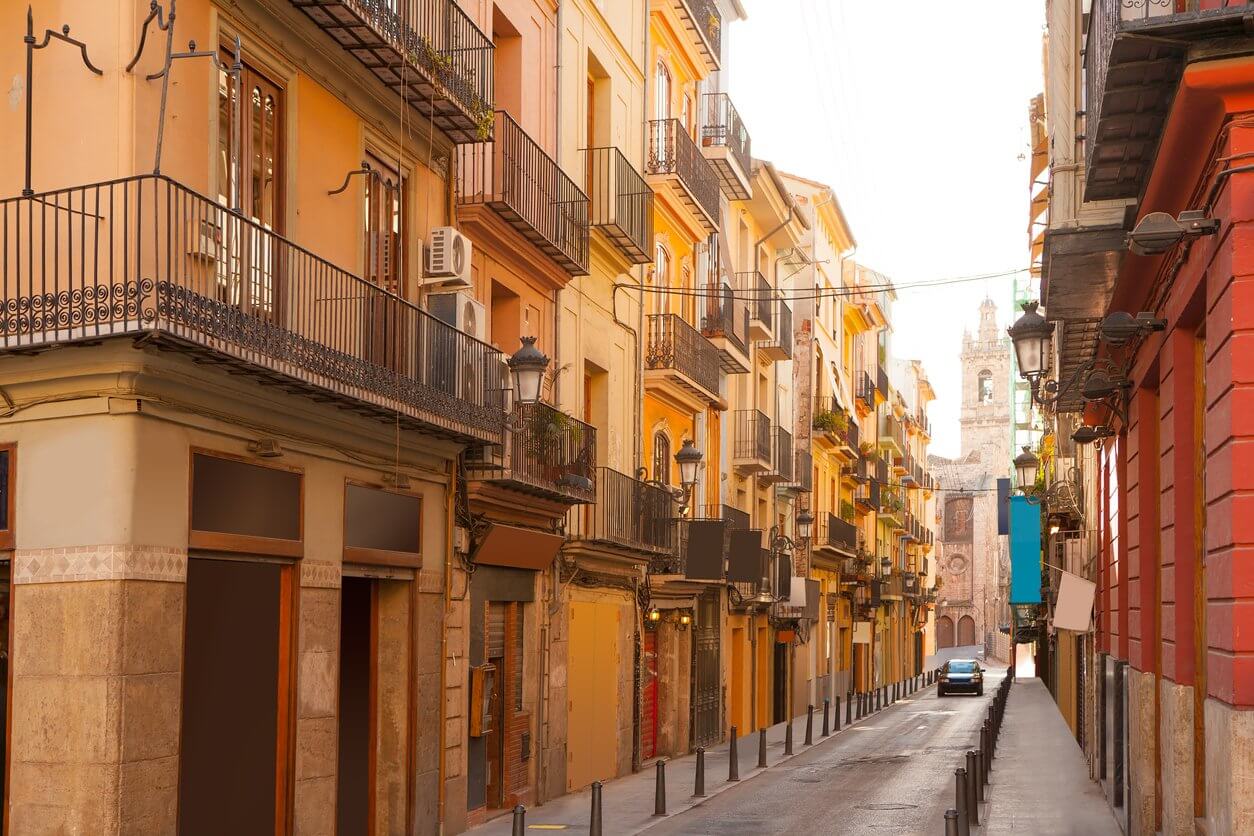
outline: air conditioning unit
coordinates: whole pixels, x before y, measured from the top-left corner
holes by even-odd
[[[460,335],[465,334],[483,342],[486,332],[486,314],[484,306],[468,292],[429,293],[426,298],[428,313],[452,328],[446,329],[435,327],[428,329],[426,340],[426,383],[436,389],[473,404],[488,405],[498,396],[493,390],[501,388],[495,380],[498,370],[486,368],[495,357]]]
[[[441,287],[449,289],[471,288],[471,262],[472,248],[470,240],[452,227],[438,227],[432,231],[424,251],[424,285]]]
[[[467,292],[439,292],[427,294],[426,299],[428,312],[443,322],[482,341],[486,339],[486,313],[484,305]]]

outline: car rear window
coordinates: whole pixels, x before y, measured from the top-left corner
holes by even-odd
[[[965,673],[974,672],[977,668],[976,662],[971,661],[951,661],[948,665],[948,670],[952,672]]]

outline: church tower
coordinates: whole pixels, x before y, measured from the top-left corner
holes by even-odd
[[[1010,337],[997,325],[997,306],[987,297],[980,306],[978,331],[974,334],[965,333],[960,357],[962,365],[961,458],[975,451],[989,469],[999,474],[1009,471],[1011,458],[1010,445],[1011,392]]]

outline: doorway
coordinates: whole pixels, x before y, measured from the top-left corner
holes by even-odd
[[[568,680],[568,744],[567,791],[574,791],[592,783],[613,778],[617,772],[618,692],[620,607],[617,603],[573,601],[570,605]]]
[[[789,671],[788,658],[791,644],[778,642],[773,643],[773,683],[772,722],[776,724],[784,722],[787,718],[788,706],[788,679]]]
[[[270,834],[287,829],[293,577],[293,565],[254,559],[192,557],[187,563],[178,832],[184,836],[213,836],[217,834]]]
[[[643,694],[641,713],[641,761],[649,761],[657,756],[658,706],[658,668],[657,635],[656,629],[645,629],[642,633],[642,690]]]

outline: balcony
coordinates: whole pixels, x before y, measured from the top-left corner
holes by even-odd
[[[1243,0],[1203,0],[1189,4],[1204,10],[1177,11],[1180,3],[1161,0],[1093,0],[1084,55],[1084,74],[1086,82],[1085,157],[1086,176],[1085,199],[1089,201],[1140,197],[1151,171],[1163,130],[1185,65],[1190,55],[1224,56],[1223,49],[1241,48],[1239,41],[1248,38],[1247,18],[1252,4]]]
[[[493,108],[494,44],[453,0],[291,0],[292,5],[300,9],[340,47],[352,55],[390,90],[409,101],[421,117],[428,118],[456,144],[481,142],[491,137]]]
[[[697,222],[708,233],[717,232],[719,217],[719,178],[678,119],[653,120],[648,123],[649,151],[646,173],[652,178],[651,182],[668,189],[678,201],[687,207]]]
[[[759,342],[771,339],[774,335],[773,303],[775,296],[774,290],[759,271],[739,272],[735,276],[738,287],[749,297],[749,334],[751,342]]]
[[[596,502],[596,429],[544,403],[519,404],[515,409],[505,445],[481,448],[466,457],[468,480],[489,483],[527,494],[567,504],[582,504]]]
[[[876,386],[875,395],[878,403],[882,403],[886,401],[888,396],[889,384],[886,370],[882,364],[877,366]]]
[[[858,529],[855,524],[836,515],[830,513],[821,515],[817,522],[818,534],[812,545],[816,553],[825,552],[833,556],[853,558],[856,554]]]
[[[856,388],[855,397],[857,407],[862,415],[870,414],[875,408],[879,400],[875,383],[866,371],[858,371],[856,375]]]
[[[493,119],[493,140],[457,147],[457,201],[463,209],[484,206],[492,211],[571,276],[588,275],[589,253],[589,198],[578,187],[507,112],[497,111]]]
[[[747,200],[752,198],[753,193],[751,184],[752,162],[750,137],[737,111],[726,93],[708,93],[704,95],[706,109],[706,123],[702,130],[702,146],[705,156],[719,176],[723,190],[730,200]]]
[[[721,409],[723,405],[719,392],[721,363],[717,349],[697,330],[678,314],[653,314],[648,316],[648,336],[645,379],[646,386],[665,393],[696,412],[712,405]]]
[[[809,451],[799,448],[794,451],[794,462],[792,475],[789,479],[778,485],[778,490],[794,494],[811,493],[813,489],[813,457]]]
[[[748,530],[752,521],[749,514],[732,506],[721,504],[700,505],[696,510],[695,519],[722,520],[726,522],[729,530]]]
[[[601,467],[596,469],[596,500],[594,504],[571,510],[568,524],[568,532],[573,543],[585,543],[646,556],[674,554],[676,550],[675,501],[669,490],[636,479],[609,468]]]
[[[790,482],[793,478],[795,462],[794,463],[792,436],[790,432],[783,427],[775,426],[773,434],[771,464],[770,468],[759,474],[759,484],[778,484]]]
[[[904,502],[897,488],[884,488],[880,492],[879,521],[886,523],[894,530],[900,530],[904,529],[905,509]]]
[[[140,176],[0,201],[0,353],[29,353],[51,347],[128,336],[194,355],[196,359],[384,421],[466,443],[498,443],[502,437],[502,356],[497,350],[445,324],[401,298],[318,257],[281,236],[166,177]]]
[[[704,63],[707,72],[714,72],[720,69],[721,53],[721,14],[714,0],[653,0],[670,6],[676,12],[685,28],[692,37]]]
[[[773,311],[772,338],[759,343],[758,350],[760,355],[772,361],[777,362],[788,360],[792,358],[793,346],[793,337],[792,314],[791,309],[783,299],[776,299],[772,305]]]
[[[654,193],[644,178],[618,149],[614,147],[584,149],[591,225],[602,232],[611,243],[633,264],[646,264],[653,262],[654,214]]]
[[[858,486],[854,496],[855,506],[865,513],[879,510],[881,498],[880,482],[872,479]]]
[[[702,320],[701,332],[711,343],[718,352],[722,370],[728,374],[746,374],[751,370],[749,356],[749,307],[737,297],[732,287],[725,283],[707,285],[704,291],[705,314]]]
[[[900,421],[890,412],[881,414],[879,418],[878,439],[878,445],[886,451],[886,455],[893,457],[899,457],[903,455],[905,447],[904,433]]]
[[[737,410],[734,415],[733,466],[740,475],[768,472],[772,468],[772,443],[771,420],[763,413],[757,410]]]

